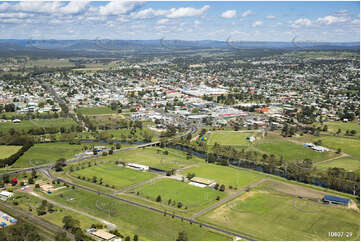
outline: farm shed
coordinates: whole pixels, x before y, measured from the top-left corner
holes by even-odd
[[[13,196],[14,193],[6,191],[1,191],[0,194],[0,199],[4,201],[8,200],[9,198]]]
[[[346,198],[339,197],[337,196],[325,195],[322,200],[326,203],[339,204],[347,206],[350,204],[350,200]]]
[[[142,165],[134,163],[128,163],[127,165],[129,168],[143,171],[147,171],[149,170],[149,166]]]
[[[101,239],[102,240],[110,240],[116,237],[116,235],[109,233],[104,230],[97,230],[93,232],[90,232],[90,234],[95,236]]]
[[[216,183],[215,181],[199,177],[193,177],[191,180],[190,185],[194,185],[196,186],[203,187],[210,186],[210,187],[215,185]]]

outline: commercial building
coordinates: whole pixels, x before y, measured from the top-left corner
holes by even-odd
[[[142,165],[134,163],[128,163],[127,166],[129,168],[142,171],[147,171],[149,170],[149,166]]]

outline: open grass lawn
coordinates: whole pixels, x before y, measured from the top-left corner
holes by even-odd
[[[354,210],[340,206],[326,205],[319,202],[304,199],[300,199],[295,196],[269,189],[275,184],[269,184],[262,184],[258,187],[234,200],[200,217],[201,221],[208,222],[226,228],[246,234],[256,239],[263,240],[329,240],[347,240],[358,241],[360,236],[360,214]],[[328,234],[331,231],[352,232],[352,237],[331,238]]]
[[[323,169],[332,168],[336,167],[339,168],[343,168],[347,171],[356,171],[360,169],[360,161],[355,159],[349,158],[341,158],[339,159],[333,160],[329,162],[318,164],[314,165],[317,167]]]
[[[174,179],[170,179],[164,178],[165,179],[160,179],[153,182],[137,188],[131,191],[135,193],[139,192],[139,196],[155,201],[158,195],[160,195],[162,199],[162,203],[167,206],[169,198],[176,203],[180,202],[183,204],[182,209],[187,205],[187,209],[191,209],[199,207],[206,205],[210,205],[216,202],[217,195],[221,198],[225,197],[225,193],[209,188],[202,188],[191,185]]]
[[[49,195],[50,198],[59,202],[73,207],[73,208],[81,210],[98,217],[101,217],[117,225],[118,229],[121,233],[129,234],[130,233],[138,235],[140,240],[176,240],[179,231],[186,231],[189,240],[230,240],[231,238],[215,232],[210,231],[195,225],[191,225],[187,222],[182,222],[181,220],[167,216],[142,208],[136,207],[114,199],[102,196],[82,190],[76,189],[77,190],[68,189],[67,191],[57,195]],[[72,201],[68,200],[73,197]]]
[[[352,156],[353,158],[358,159],[360,158],[360,140],[358,139],[343,138],[337,137],[328,136],[326,137],[322,137],[315,139],[315,141],[320,139],[321,141],[322,139],[322,146],[328,147],[332,149],[336,150],[341,147],[341,151],[348,154]]]
[[[198,157],[194,156],[188,160],[186,158],[186,153],[184,152],[173,149],[169,149],[165,148],[164,149],[157,147],[151,147],[149,148],[139,149],[126,151],[115,154],[103,159],[105,160],[116,161],[116,160],[120,161],[136,163],[149,166],[155,168],[165,170],[170,170],[179,168],[199,162],[204,162],[204,160]],[[168,151],[168,155],[162,154],[166,150]]]
[[[152,137],[152,141],[154,141],[159,138],[156,135],[155,137],[155,132],[151,131],[150,129],[146,128],[139,129],[139,128],[136,129],[136,133],[133,135],[131,134],[131,130],[126,128],[122,129],[117,129],[102,131],[113,136],[114,139],[119,140],[132,140],[134,136],[134,140],[138,141],[142,141],[144,140],[144,136]]]
[[[113,126],[124,127],[128,125],[129,120],[125,119],[125,118],[122,114],[118,113],[114,113],[110,114],[100,114],[89,116],[89,119],[91,123],[95,126]]]
[[[71,145],[67,143],[62,143],[51,143],[35,144],[18,159],[11,167],[14,168],[19,168],[28,167],[46,164],[54,162],[61,158],[69,159],[74,158],[74,155],[82,152],[82,145]]]
[[[0,115],[0,119],[13,119],[18,118],[22,120],[24,118],[28,116],[35,117],[37,117],[39,115],[41,117],[45,117],[49,115],[49,114],[52,115],[55,113],[53,112],[46,113],[48,112],[42,113],[33,112],[31,113],[26,113],[8,112],[1,112]]]
[[[8,158],[9,157],[14,154],[20,149],[21,149],[22,146],[14,146],[0,145],[0,159]]]
[[[211,164],[202,164],[196,167],[188,169],[181,173],[186,176],[186,174],[190,173],[194,173],[198,177],[206,178],[209,179],[214,180],[219,184],[224,184],[226,187],[226,192],[230,184],[233,187],[241,188],[249,185],[259,180],[260,179],[266,176],[261,173],[257,173],[257,172],[238,169],[230,167],[223,166]]]
[[[98,182],[100,178],[103,178],[103,184],[109,184],[110,186],[114,185],[116,190],[131,185],[136,184],[141,182],[152,178],[157,175],[147,172],[138,171],[127,168],[122,167],[112,164],[98,164],[98,165],[83,169],[72,172],[72,176],[84,176],[91,179],[96,175]]]
[[[278,158],[282,156],[284,160],[291,161],[301,161],[305,159],[310,159],[315,162],[329,159],[334,157],[337,155],[333,152],[316,152],[309,148],[307,148],[300,144],[296,144],[288,141],[274,140],[267,143],[259,144],[255,146],[258,150],[265,152],[270,155],[273,154]]]
[[[20,123],[16,123],[8,122],[0,123],[0,130],[5,134],[9,132],[9,130],[13,128],[15,131],[20,132],[24,131],[26,134],[30,129],[35,128],[56,128],[60,129],[60,127],[63,127],[67,129],[71,128],[72,126],[76,127],[77,125],[73,119],[69,118],[60,118],[56,119],[48,119],[28,120],[24,120]]]
[[[86,115],[91,115],[108,114],[113,114],[117,112],[108,107],[80,107],[78,110],[81,114]]]
[[[246,146],[250,145],[246,138],[248,136],[254,136],[256,135],[252,132],[232,132],[216,131],[209,134],[207,134],[208,141],[207,139],[207,144],[212,146],[216,143],[223,145],[242,146]]]
[[[351,131],[352,130],[356,130],[356,135],[355,133],[354,137],[360,137],[360,125],[359,123],[355,121],[351,122],[347,122],[345,123],[341,121],[333,121],[331,122],[324,122],[322,125],[319,123],[316,124],[317,127],[320,126],[322,130],[322,128],[326,125],[327,125],[328,129],[327,133],[337,133],[338,129],[341,129],[341,131],[340,135],[345,135],[345,134],[347,130]]]
[[[44,215],[40,216],[40,218],[44,219],[61,227],[63,226],[62,220],[64,216],[71,216],[75,219],[79,220],[81,228],[85,229],[88,228],[93,224],[99,224],[100,222],[89,217],[66,209],[54,206],[55,212],[48,212]],[[26,193],[17,192],[15,196],[16,200],[19,204],[18,207],[35,215],[37,215],[36,209],[41,206],[41,199]],[[33,211],[30,211],[30,207],[31,209]]]

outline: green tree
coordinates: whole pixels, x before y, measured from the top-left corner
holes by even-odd
[[[187,241],[187,235],[185,231],[182,231],[178,233],[178,237],[177,237],[176,241]]]

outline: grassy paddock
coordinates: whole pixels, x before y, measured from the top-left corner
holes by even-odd
[[[340,148],[342,152],[344,152],[350,155],[355,159],[359,159],[360,155],[360,140],[356,139],[344,138],[328,136],[326,137],[321,137],[314,140],[321,140],[323,146],[336,150]]]
[[[21,149],[22,146],[14,146],[0,145],[0,159],[2,159],[7,158],[14,154]]]
[[[188,160],[186,158],[186,153],[184,152],[173,149],[154,147],[148,147],[150,148],[145,148],[133,150],[117,153],[102,159],[102,160],[107,161],[120,161],[136,163],[160,169],[167,170],[175,169],[183,167],[189,165],[195,164],[199,162],[204,162],[204,160],[198,157],[194,156]],[[168,151],[168,155],[163,154],[163,151]]]
[[[120,201],[78,189],[74,190],[68,188],[67,191],[57,195],[49,195],[53,200],[73,207],[73,208],[81,210],[98,217],[101,217],[117,225],[118,229],[121,233],[129,234],[130,233],[139,235],[139,240],[176,240],[179,231],[186,231],[189,240],[207,240],[211,241],[218,240],[230,240],[231,238],[221,234],[181,221],[181,220],[160,214],[141,208],[129,205]],[[71,202],[69,198],[73,198]]]
[[[337,155],[333,152],[317,152],[300,144],[296,144],[288,141],[275,140],[267,143],[262,143],[255,146],[257,149],[269,154],[273,154],[278,158],[282,156],[284,160],[293,161],[301,161],[305,159],[310,159],[315,162],[329,159],[334,157]]]
[[[108,114],[114,114],[117,112],[108,107],[81,107],[77,109],[81,114],[86,115],[91,115]]]
[[[213,145],[216,143],[223,145],[242,146],[246,146],[250,145],[246,138],[248,136],[255,136],[255,132],[229,132],[215,131],[217,132],[212,132],[206,135],[208,139],[207,144],[209,145]]]
[[[157,196],[160,195],[162,199],[161,203],[167,206],[169,198],[177,203],[180,202],[184,205],[182,207],[183,209],[186,205],[189,210],[195,207],[200,207],[203,205],[209,205],[215,202],[218,195],[221,198],[225,196],[225,193],[209,188],[202,188],[190,185],[184,182],[179,181],[172,179],[160,179],[145,185],[133,190],[132,192],[137,193],[141,196],[151,200],[156,201]]]
[[[143,181],[156,177],[156,175],[148,172],[143,172],[130,169],[110,164],[98,164],[98,165],[83,169],[72,172],[72,176],[84,176],[91,179],[96,175],[98,183],[100,178],[103,178],[103,184],[109,184],[110,186],[114,185],[116,190],[125,187],[142,182]]]
[[[325,205],[319,202],[304,199],[300,199],[295,195],[291,195],[278,190],[272,189],[278,184],[263,184],[238,198],[216,209],[201,217],[200,220],[211,223],[246,234],[254,238],[261,240],[359,240],[359,213],[351,209],[340,206]],[[331,231],[343,231],[352,232],[352,237],[332,238],[327,234]]]
[[[73,126],[77,126],[77,125],[73,119],[69,118],[59,118],[57,119],[50,119],[28,120],[24,120],[20,123],[14,123],[10,122],[0,123],[0,130],[4,133],[8,133],[12,128],[16,131],[20,132],[24,131],[26,134],[30,129],[37,128],[58,128],[63,127],[67,129],[71,128]]]
[[[323,169],[332,168],[336,167],[339,168],[343,168],[348,171],[355,171],[360,170],[360,161],[358,160],[353,159],[349,158],[339,158],[341,159],[336,159],[329,162],[318,164],[314,165],[317,167]]]
[[[250,172],[250,171],[232,168],[230,167],[222,166],[211,164],[202,164],[194,168],[188,169],[182,172],[183,176],[189,173],[194,173],[198,177],[200,177],[215,180],[219,184],[224,184],[228,188],[229,185],[239,188],[244,187],[253,183],[262,178],[267,177],[261,173]]]
[[[360,137],[360,125],[359,123],[355,121],[351,122],[347,122],[345,123],[341,121],[333,121],[331,122],[325,122],[321,125],[320,123],[316,123],[316,125],[321,127],[322,129],[326,124],[328,128],[327,134],[328,133],[337,133],[340,128],[341,132],[340,135],[345,135],[345,134],[347,130],[351,131],[355,129],[356,133],[354,137]]]
[[[18,168],[29,167],[38,165],[42,165],[54,162],[59,159],[63,158],[67,159],[74,158],[74,155],[82,152],[82,145],[71,145],[67,143],[44,143],[42,144],[36,144],[23,154],[11,167],[14,168]]]
[[[44,215],[39,217],[42,218],[61,227],[63,226],[62,220],[64,216],[68,216],[69,215],[76,219],[80,221],[80,225],[83,229],[88,228],[93,224],[99,224],[100,222],[89,217],[66,209],[54,206],[54,212],[48,212]],[[20,208],[26,211],[28,211],[35,215],[37,215],[36,209],[41,206],[41,199],[31,195],[24,193],[17,192],[15,196]]]

